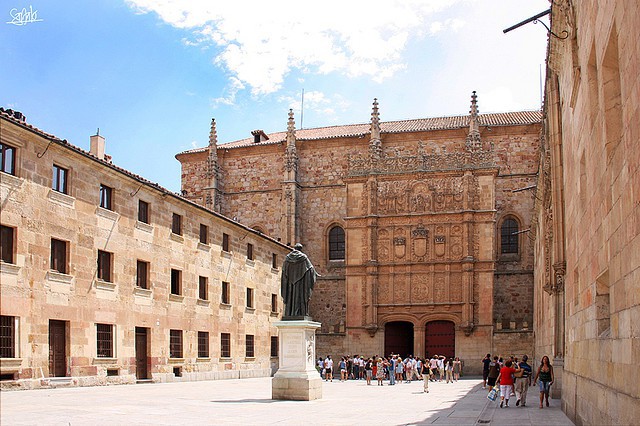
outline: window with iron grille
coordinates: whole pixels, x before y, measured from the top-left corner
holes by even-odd
[[[16,358],[16,322],[14,316],[6,316],[2,315],[0,318],[0,358]]]
[[[61,193],[68,194],[68,188],[67,184],[68,176],[68,170],[54,164],[53,167],[53,174],[52,189],[56,191]]]
[[[102,184],[100,184],[100,207],[110,210],[113,210],[113,190],[112,188]]]
[[[14,147],[7,145],[3,143],[0,143],[0,171],[13,175],[15,174],[15,158],[16,150]]]
[[[271,312],[273,313],[277,312],[278,308],[278,302],[277,304],[278,298],[277,294],[271,294]]]
[[[149,289],[149,263],[141,260],[137,260],[136,286],[145,289]]]
[[[112,253],[100,250],[98,250],[97,267],[97,278],[103,281],[108,282],[112,282]]]
[[[246,335],[246,352],[245,356],[248,358],[252,358],[255,356],[254,349],[254,335]]]
[[[144,223],[149,224],[149,203],[146,202],[142,200],[139,200],[138,213],[138,221]]]
[[[329,260],[345,260],[345,234],[343,228],[336,226],[330,229],[329,236]]]
[[[231,357],[231,341],[230,334],[228,333],[221,333],[221,357],[226,358],[227,358]]]
[[[114,335],[113,331],[114,327],[110,324],[96,324],[97,330],[97,357],[114,358]]]
[[[183,358],[183,334],[182,330],[175,330],[171,329],[170,332],[170,358]]]
[[[171,294],[177,295],[181,295],[182,293],[181,278],[181,271],[176,269],[171,269]]]
[[[250,260],[254,260],[254,256],[253,249],[254,248],[253,244],[249,243],[247,245],[247,259]]]
[[[4,263],[14,264],[14,228],[2,225],[0,227],[0,258]]]
[[[67,274],[67,242],[51,238],[51,249],[50,268],[53,270],[63,274]]]
[[[271,336],[270,342],[271,340],[270,349],[270,356],[273,357],[278,357],[278,336]]]
[[[204,300],[208,300],[208,278],[203,276],[199,276],[199,299]]]
[[[209,227],[207,225],[201,224],[200,223],[199,242],[203,244],[208,244]]]
[[[249,308],[254,308],[254,289],[252,288],[247,288],[246,291],[246,307]]]
[[[224,304],[230,304],[230,283],[228,282],[224,282],[223,280],[221,288],[221,303]]]
[[[273,269],[277,269],[278,267],[278,263],[277,265],[278,260],[277,259],[277,255],[276,253],[272,253],[272,267]]]
[[[223,233],[222,237],[222,250],[226,252],[230,252],[229,235],[225,233]]]
[[[172,223],[172,233],[178,235],[182,235],[182,216],[178,214],[174,213],[173,212]]]
[[[209,332],[199,331],[198,334],[198,358],[209,358]]]
[[[515,219],[511,218],[507,218],[501,225],[501,254],[508,254],[513,253],[517,254],[519,249],[518,244],[518,223]]]

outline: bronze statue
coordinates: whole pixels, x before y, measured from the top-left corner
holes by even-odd
[[[286,256],[282,269],[281,284],[281,292],[285,306],[285,310],[283,320],[288,320],[308,319],[309,311],[309,301],[318,275],[306,254],[301,251],[303,246],[299,243],[294,246],[293,251]]]

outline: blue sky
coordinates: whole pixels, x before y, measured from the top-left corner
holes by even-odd
[[[481,113],[538,109],[540,105],[540,73],[544,68],[547,35],[543,25],[529,24],[505,35],[501,30],[549,8],[549,0],[391,0],[259,1],[101,0],[82,2],[59,0],[1,0],[0,11],[0,106],[23,111],[29,123],[87,150],[90,137],[99,127],[114,163],[174,191],[180,190],[180,166],[174,155],[180,151],[207,145],[210,119],[215,117],[220,144],[248,137],[254,128],[270,132],[285,130],[288,108],[293,108],[300,128],[300,92],[305,91],[303,128],[368,122],[374,97],[378,97],[382,121],[464,114],[468,114],[471,91],[476,89]],[[7,23],[22,9],[37,11],[38,21],[19,26]]]

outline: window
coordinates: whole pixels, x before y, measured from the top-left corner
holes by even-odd
[[[16,324],[15,317],[2,315],[0,318],[0,358],[16,358]]]
[[[508,218],[503,221],[501,228],[501,253],[504,254],[518,253],[518,224],[516,220],[512,218]]]
[[[53,167],[53,174],[52,189],[56,191],[61,193],[68,194],[68,189],[67,185],[68,177],[68,170],[54,164]]]
[[[204,300],[208,300],[208,278],[200,275],[199,280],[199,299]]]
[[[171,329],[170,332],[170,358],[183,358],[183,344],[182,337],[183,339],[183,334],[182,330],[175,330]]]
[[[2,225],[0,227],[0,258],[3,262],[7,263],[14,264],[14,228]]]
[[[198,357],[201,358],[209,358],[209,333],[207,332],[199,331],[198,334]]]
[[[278,268],[277,259],[277,255],[276,253],[272,253],[272,267],[273,269],[277,269]]]
[[[278,305],[277,302],[278,298],[277,294],[271,294],[271,312],[273,313],[277,312]]]
[[[248,358],[252,358],[255,356],[254,349],[254,335],[246,335],[246,344],[245,349],[246,347],[245,356]]]
[[[113,325],[109,324],[96,324],[97,328],[97,357],[114,358],[114,340]]]
[[[101,184],[100,187],[100,207],[110,210],[113,210],[113,202],[112,198],[113,194],[113,189],[105,185]]]
[[[172,233],[178,235],[182,235],[182,216],[178,214],[174,213],[173,212],[172,223]]]
[[[247,246],[247,259],[250,260],[254,260],[253,245],[254,244],[248,243]]]
[[[277,357],[278,355],[278,336],[271,336],[270,341],[271,342],[270,347],[270,356],[273,357]]]
[[[0,143],[0,171],[13,175],[15,174],[15,153],[16,149],[3,143]]]
[[[230,334],[228,333],[221,333],[221,357],[226,358],[227,358],[231,357],[231,341]]]
[[[149,203],[146,202],[142,200],[139,200],[138,213],[138,221],[144,223],[149,224]]]
[[[230,304],[230,283],[228,282],[224,282],[223,280],[222,284],[221,293],[221,303],[224,304]]]
[[[181,282],[181,271],[176,269],[171,269],[171,294],[177,295],[181,295],[182,293]]]
[[[97,278],[103,281],[108,282],[112,282],[112,253],[106,252],[98,249],[97,270]]]
[[[225,233],[223,233],[222,246],[222,250],[226,252],[230,252],[229,235]]]
[[[254,308],[254,289],[252,288],[247,288],[246,291],[246,307],[249,308]]]
[[[345,260],[345,234],[343,228],[336,226],[330,229],[329,236],[329,260]]]
[[[204,225],[205,224],[200,224],[199,241],[200,243],[204,244],[208,244],[208,238],[209,230],[208,226]]]
[[[145,289],[149,289],[149,263],[141,260],[137,260],[136,286]]]
[[[53,270],[63,274],[67,274],[67,242],[51,238],[51,251],[50,268]]]

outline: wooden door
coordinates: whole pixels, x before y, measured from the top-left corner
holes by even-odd
[[[414,353],[414,338],[413,324],[408,322],[398,321],[385,323],[385,342],[384,357],[392,354],[398,354],[403,358]]]
[[[447,357],[455,357],[455,324],[450,321],[433,321],[426,324],[426,333],[425,351],[428,356],[439,355]]]
[[[66,321],[50,320],[49,325],[49,375],[52,377],[67,377],[66,333]]]
[[[135,346],[136,368],[136,379],[148,379],[148,347],[147,343],[148,329],[141,327],[135,327]]]

